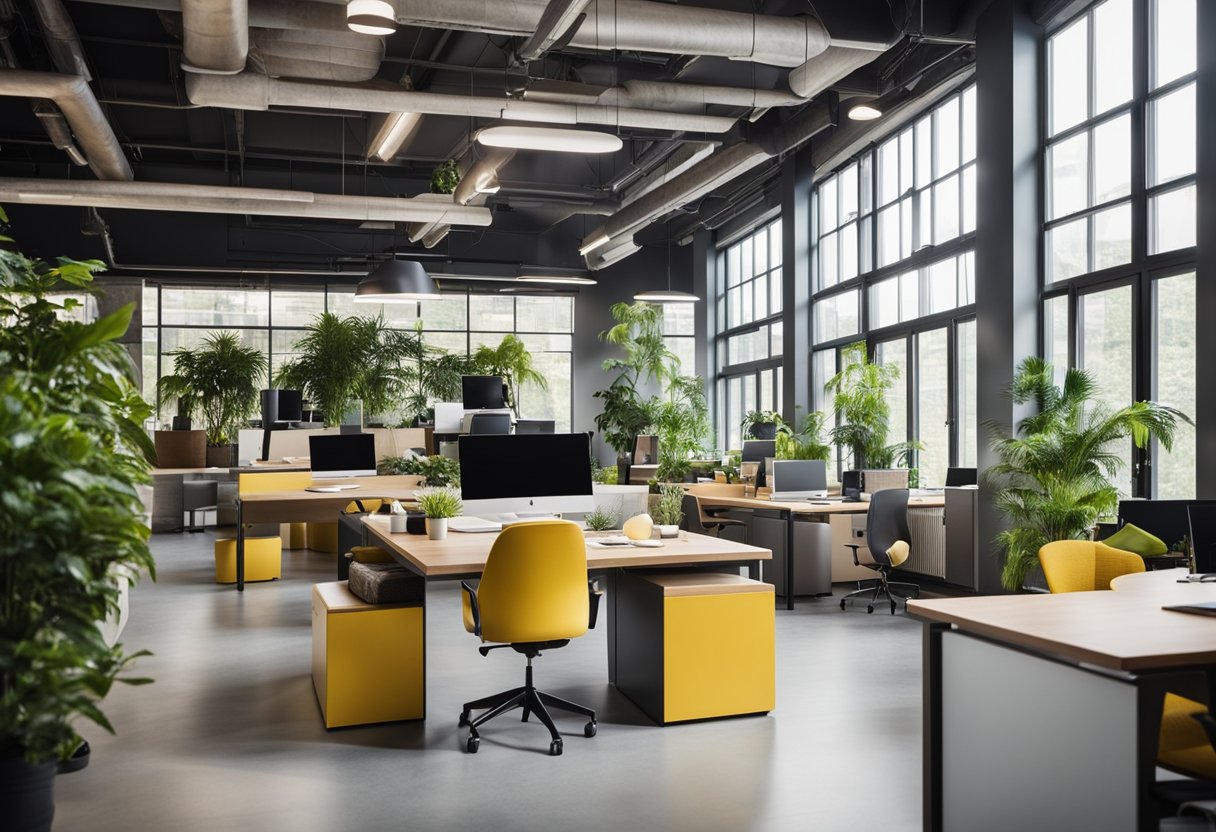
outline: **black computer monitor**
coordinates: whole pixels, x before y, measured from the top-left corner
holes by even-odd
[[[776,440],[752,440],[745,440],[743,444],[741,461],[745,461],[750,462],[754,461],[763,463],[765,459],[776,456]]]
[[[315,435],[309,437],[310,453],[310,467],[315,478],[331,478],[376,476],[375,438],[373,434],[359,434]]]
[[[496,376],[478,376],[464,375],[462,379],[462,402],[465,410],[492,410],[506,408],[502,377]]]
[[[958,487],[974,485],[978,485],[976,468],[949,467],[947,473],[945,484],[946,487]]]
[[[858,470],[846,470],[841,473],[841,478],[842,494],[845,499],[854,501],[859,500],[862,492],[862,473]]]
[[[1189,535],[1194,554],[1194,571],[1199,574],[1209,574],[1216,573],[1216,504],[1197,502],[1188,507]]]
[[[587,433],[568,434],[467,435],[459,437],[460,486],[465,513],[475,515],[529,512],[538,513],[584,512],[593,510],[590,441]]]

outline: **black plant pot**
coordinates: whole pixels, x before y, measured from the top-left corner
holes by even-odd
[[[222,445],[216,446],[208,445],[207,450],[207,466],[224,468],[236,466],[237,445]]]
[[[757,423],[750,426],[750,431],[752,438],[760,440],[771,440],[775,439],[777,432],[777,425],[773,423]]]
[[[60,760],[57,765],[57,774],[67,774],[82,770],[88,766],[91,755],[91,750],[87,741],[82,741],[73,754],[68,758],[64,760]]]
[[[631,465],[627,458],[618,458],[617,469],[617,483],[621,485],[628,485],[629,481]]]
[[[30,764],[21,756],[2,756],[0,760],[0,828],[10,832],[47,832],[51,830],[54,814],[54,780],[56,772],[56,763]]]

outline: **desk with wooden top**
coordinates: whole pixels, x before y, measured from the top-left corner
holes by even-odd
[[[616,626],[620,618],[615,605],[620,595],[615,591],[617,574],[623,570],[661,567],[687,569],[690,573],[727,570],[747,567],[750,578],[759,578],[759,563],[772,558],[769,550],[708,536],[683,532],[678,539],[665,539],[661,548],[646,548],[596,545],[593,538],[588,538],[587,553],[588,572],[606,578],[608,669],[609,683],[616,684]],[[493,533],[451,533],[446,540],[432,541],[425,536],[389,532],[389,517],[382,515],[368,515],[363,518],[364,527],[376,544],[391,554],[396,561],[424,579],[423,604],[425,608],[425,584],[435,580],[453,580],[480,576],[497,535]]]
[[[1116,591],[1081,592],[1053,595],[1016,595],[909,601],[908,612],[924,622],[924,830],[950,830],[1156,830],[1158,821],[1152,795],[1163,694],[1168,690],[1207,687],[1216,668],[1216,618],[1162,610],[1163,605],[1216,600],[1216,584],[1177,584],[1178,572],[1161,571],[1119,578]]]

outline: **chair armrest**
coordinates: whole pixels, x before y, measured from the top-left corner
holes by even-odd
[[[461,587],[464,593],[462,597],[462,609],[466,631],[467,630],[475,635],[481,636],[480,611],[475,588],[466,581],[461,581]]]
[[[858,556],[858,551],[861,544],[844,544],[845,548],[850,548],[852,551],[852,557],[854,565],[859,566],[861,565]]]
[[[589,603],[589,629],[594,629],[596,626],[601,599],[604,593],[603,589],[600,588],[598,579],[591,579],[588,581]]]

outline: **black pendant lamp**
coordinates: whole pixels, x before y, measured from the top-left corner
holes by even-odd
[[[368,274],[358,285],[353,300],[358,303],[383,303],[406,302],[437,299],[440,293],[438,287],[422,266],[417,261],[392,259],[385,262]]]

